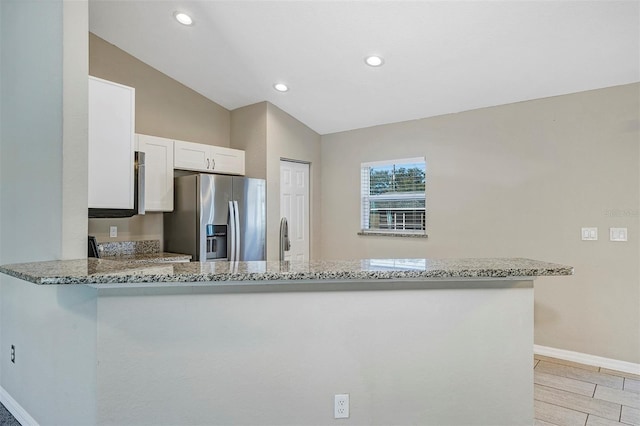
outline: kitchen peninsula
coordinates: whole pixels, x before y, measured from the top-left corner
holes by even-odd
[[[94,259],[42,262],[1,266],[0,271],[17,279],[7,280],[9,286],[32,286],[36,291],[52,291],[49,309],[59,310],[48,326],[55,329],[73,324],[76,317],[82,317],[82,326],[68,331],[88,359],[85,383],[92,383],[93,411],[86,414],[92,424],[330,424],[336,422],[346,424],[531,425],[533,417],[533,279],[540,276],[572,275],[572,267],[526,259],[377,259],[318,262],[199,262],[171,264],[146,264]],[[350,418],[334,420],[334,394],[350,394]],[[28,300],[15,300],[24,309],[31,309]]]

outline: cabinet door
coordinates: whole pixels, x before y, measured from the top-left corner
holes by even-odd
[[[209,148],[211,146],[202,144],[175,140],[174,143],[174,168],[179,169],[201,171],[210,171],[211,167],[211,162]]]
[[[95,208],[132,209],[134,205],[134,137],[135,115],[135,89],[105,80],[89,77],[88,103],[88,208]]]
[[[173,211],[173,178],[174,156],[174,144],[173,140],[147,135],[137,134],[138,151],[145,152],[145,207],[146,211]]]
[[[211,146],[212,171],[216,173],[220,173],[240,175],[244,175],[245,171],[245,152],[241,150],[227,148],[214,146]]]

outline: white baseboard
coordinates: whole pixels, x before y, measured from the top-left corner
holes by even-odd
[[[628,373],[631,373],[640,375],[640,364],[597,356],[583,353],[543,346],[538,345],[534,345],[534,353],[540,355],[552,357],[565,360],[572,361],[588,365],[596,366]]]
[[[0,401],[22,426],[40,426],[16,400],[7,393],[5,389],[0,386]]]

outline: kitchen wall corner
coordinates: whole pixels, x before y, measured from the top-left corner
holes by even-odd
[[[279,254],[280,191],[280,162],[282,158],[306,162],[310,163],[310,260],[320,259],[321,236],[320,227],[321,218],[320,211],[321,179],[320,168],[321,154],[320,135],[306,125],[271,103],[267,103],[267,146],[266,150],[267,194],[267,260],[278,260]]]
[[[245,151],[245,172],[247,177],[266,179],[267,155],[266,151],[267,145],[267,102],[261,102],[231,111],[231,148],[240,149]]]
[[[284,158],[310,163],[310,259],[318,259],[320,254],[320,135],[298,120],[268,101],[251,105],[231,111],[231,148],[245,149],[247,161],[246,166],[247,176],[266,179],[267,183],[267,260],[278,260],[280,208],[280,159]]]
[[[97,36],[89,32],[89,71],[90,75],[136,88],[136,132],[166,138],[226,147],[230,145],[231,112],[226,109]],[[122,219],[89,219],[88,233],[97,237],[98,241],[114,241],[156,239],[163,240],[163,215],[159,213],[148,213],[145,215]],[[118,238],[109,238],[109,226],[118,226]]]

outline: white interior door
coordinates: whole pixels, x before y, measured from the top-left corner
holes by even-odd
[[[281,202],[280,207],[281,217],[286,217],[289,225],[289,234],[291,246],[290,250],[285,253],[285,260],[308,261],[309,257],[309,179],[310,165],[307,163],[303,163],[281,160],[280,165],[280,186]]]

